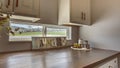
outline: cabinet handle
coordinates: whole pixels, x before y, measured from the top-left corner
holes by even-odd
[[[84,18],[84,14],[85,13],[81,12],[81,20],[85,19]]]
[[[83,13],[83,19],[86,20],[86,15],[87,14]]]
[[[114,68],[111,66],[109,66],[109,68]]]
[[[8,0],[7,3],[6,7],[7,9],[10,5],[10,0]]]
[[[115,63],[117,63],[116,59],[114,62]]]
[[[83,12],[81,12],[81,18],[82,20],[86,20],[86,14]]]
[[[17,0],[16,1],[16,7],[18,7],[18,5],[19,1]]]

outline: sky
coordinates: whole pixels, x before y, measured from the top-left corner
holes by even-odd
[[[10,26],[14,26],[19,27],[28,28],[32,27],[33,28],[44,28],[41,26],[32,25],[22,24],[10,23]]]

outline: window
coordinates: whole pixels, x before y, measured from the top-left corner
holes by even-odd
[[[66,36],[67,34],[67,30],[62,28],[47,28],[47,31],[46,36],[51,36],[49,37],[54,36]]]
[[[26,41],[30,41],[33,39],[30,39],[34,36],[41,36],[42,38],[42,34],[43,26],[31,25],[25,24],[11,23],[10,24],[10,28],[11,26],[13,33],[14,31],[14,35],[10,34],[9,39],[11,41],[24,41],[22,40]],[[18,31],[16,30],[19,29]]]
[[[72,39],[71,38],[71,27],[61,26],[46,25],[34,24],[16,23],[11,22],[10,25],[11,28],[14,33],[14,34],[9,33],[9,41],[31,41],[32,39],[32,37],[44,37],[42,36],[49,37],[67,37],[68,40]]]
[[[50,26],[52,27],[49,26],[47,27],[46,28],[46,36],[49,37],[66,37],[69,41],[71,38],[71,27],[67,27],[59,26],[60,27],[56,26]]]

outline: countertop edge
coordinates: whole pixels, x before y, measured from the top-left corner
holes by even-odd
[[[120,52],[117,53],[108,57],[96,62],[83,67],[84,68],[93,68],[99,65],[104,62],[104,63],[113,59],[119,56],[120,54]]]

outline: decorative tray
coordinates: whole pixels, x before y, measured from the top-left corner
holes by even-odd
[[[91,47],[90,49],[84,48],[77,48],[71,47],[71,49],[76,50],[83,50],[88,51],[93,49]]]

